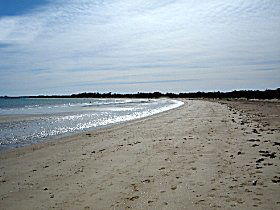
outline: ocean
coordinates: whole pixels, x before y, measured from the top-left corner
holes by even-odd
[[[92,130],[100,127],[109,126],[114,124],[145,117],[175,108],[181,106],[184,102],[168,99],[100,99],[84,98],[80,99],[66,98],[48,98],[40,99],[22,98],[10,99],[0,98],[0,150],[25,146],[45,141],[56,137],[65,136],[88,130]]]

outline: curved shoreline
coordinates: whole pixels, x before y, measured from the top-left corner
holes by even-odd
[[[70,124],[65,126],[64,122],[57,124],[58,128],[55,127],[49,128],[49,124],[50,125],[58,119],[59,122],[60,115],[53,114],[11,115],[0,116],[0,123],[7,123],[11,123],[19,121],[24,123],[19,126],[15,126],[15,129],[9,130],[10,132],[3,130],[4,134],[6,131],[6,137],[3,138],[5,144],[0,147],[0,152],[6,151],[19,148],[42,143],[63,138],[64,137],[69,137],[81,133],[86,132],[90,132],[97,129],[102,128],[110,127],[112,126],[147,117],[166,111],[170,110],[183,105],[183,102],[178,100],[168,99],[169,104],[165,104],[153,109],[149,109],[149,106],[140,110],[135,111],[118,115],[119,114],[112,113],[112,117],[109,115],[104,117],[100,116],[99,112],[87,113],[85,115],[97,114],[97,117],[91,117],[89,118],[81,117],[85,119],[80,121],[75,122],[75,120]],[[44,120],[42,122],[43,117],[52,118],[55,120],[48,120],[46,124]],[[9,140],[14,141],[14,138],[20,140],[16,140],[16,142],[10,145],[8,140]],[[79,112],[75,113],[70,112],[70,115],[80,114]],[[39,127],[36,125],[42,123],[43,127]],[[26,126],[27,130],[23,130],[22,126]],[[60,131],[59,128],[66,130],[67,131]],[[20,136],[21,132],[24,136],[24,138]],[[9,134],[15,132],[14,136]],[[63,118],[69,116],[67,115],[63,116],[62,114]],[[157,100],[161,103],[162,103],[162,100]],[[41,133],[45,133],[42,137]],[[5,142],[5,138],[7,138],[7,141]],[[107,113],[106,109],[104,113]],[[127,99],[121,99],[124,100],[129,100]],[[81,114],[84,114],[82,111]],[[29,139],[31,140],[24,140]]]
[[[184,102],[177,107],[173,108],[172,108],[166,111],[162,111],[158,113],[143,117],[131,120],[124,121],[106,125],[105,126],[93,127],[86,130],[82,130],[77,132],[71,133],[67,133],[49,137],[40,142],[27,145],[15,148],[9,148],[0,150],[0,159],[13,156],[15,155],[17,156],[40,149],[50,146],[54,146],[58,144],[62,144],[69,141],[69,139],[75,138],[89,133],[91,134],[95,132],[106,132],[107,129],[114,129],[114,128],[118,129],[120,125],[120,127],[125,126],[147,120],[150,118],[160,116],[161,114],[175,110],[185,105],[184,101],[180,99],[175,99],[178,101]],[[41,117],[38,115],[34,115],[36,116],[30,116],[33,117]]]

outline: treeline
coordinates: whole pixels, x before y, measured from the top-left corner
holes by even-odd
[[[234,98],[257,99],[280,99],[280,88],[273,90],[267,90],[263,91],[257,90],[244,90],[228,92],[219,92],[221,91],[213,92],[205,92],[185,93],[181,93],[177,94],[173,93],[159,93],[161,92],[145,93],[139,92],[135,94],[126,94],[110,93],[112,92],[106,93],[88,93],[86,92],[77,94],[67,95],[58,95],[46,96],[42,95],[38,96],[29,96],[29,98],[158,98],[162,97],[177,98],[217,98],[221,99],[226,98]]]

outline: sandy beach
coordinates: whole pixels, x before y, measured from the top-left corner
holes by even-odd
[[[280,102],[269,102],[184,100],[184,106],[146,118],[107,128],[102,128],[95,131],[83,133],[66,138],[0,153],[0,209],[156,209],[280,209],[280,164],[279,160],[280,138]]]

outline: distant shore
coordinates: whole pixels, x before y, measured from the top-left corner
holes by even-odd
[[[126,209],[130,208],[137,209],[228,209],[232,208],[243,209],[279,209],[280,179],[279,151],[280,145],[280,102],[273,103],[262,101],[217,100],[213,101],[183,99],[185,104],[178,108],[149,117],[114,126],[110,128],[102,128],[95,131],[82,133],[56,141],[30,146],[1,153],[0,158],[0,209]]]
[[[154,92],[149,92],[127,93],[122,94],[120,93],[113,93],[109,92],[107,93],[91,92],[87,92],[75,94],[67,95],[48,95],[26,96],[20,96],[16,97],[6,96],[0,96],[0,98],[8,99],[21,98],[158,98],[162,97],[175,98],[183,98],[187,99],[194,98],[198,98],[203,99],[203,98],[234,99],[242,98],[245,99],[280,99],[280,88],[275,89],[257,90],[236,90],[228,92],[222,92],[218,91],[212,92],[200,92],[202,91],[194,92],[168,93]]]

